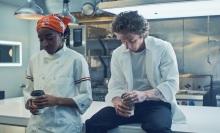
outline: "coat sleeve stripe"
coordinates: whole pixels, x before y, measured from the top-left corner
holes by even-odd
[[[82,78],[78,80],[75,81],[75,84],[78,84],[84,81],[90,80],[90,77],[85,77],[83,78]]]
[[[28,79],[32,81],[33,81],[33,77],[26,75],[26,79]]]

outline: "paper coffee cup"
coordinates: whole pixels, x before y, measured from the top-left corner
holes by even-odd
[[[130,116],[133,116],[134,114],[135,105],[130,105],[129,108],[131,111],[130,112]],[[128,93],[125,93],[121,95],[122,101],[123,99],[125,94],[126,95]]]
[[[45,94],[43,90],[35,90],[31,92],[31,96],[33,100],[34,99]],[[37,115],[42,114],[45,110],[45,108],[41,108],[43,109],[38,109],[38,112],[34,114]],[[31,106],[37,106],[33,104],[35,103],[34,102],[30,103],[33,105]]]
[[[134,105],[130,105],[129,108],[131,111],[130,112],[130,116],[133,116],[134,115],[134,111],[135,107]]]

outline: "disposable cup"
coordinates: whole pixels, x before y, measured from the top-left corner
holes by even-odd
[[[133,116],[134,114],[135,105],[133,104],[134,105],[130,105],[129,108],[131,111],[130,112],[130,116]],[[125,93],[121,95],[122,101],[124,97],[124,96],[128,93]]]
[[[34,103],[34,99],[36,99],[36,98],[45,94],[43,90],[35,90],[31,92],[31,95],[33,100],[31,104],[33,105],[31,106],[36,106],[37,107]],[[38,115],[43,113],[45,110],[45,108],[41,108],[43,109],[38,109],[38,112],[33,115]]]
[[[134,115],[134,111],[135,107],[134,105],[130,105],[129,108],[131,111],[130,112],[130,116],[133,116]]]

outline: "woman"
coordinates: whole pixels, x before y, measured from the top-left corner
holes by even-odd
[[[76,52],[64,46],[65,38],[69,35],[69,31],[63,29],[68,29],[67,26],[71,19],[60,15],[51,14],[43,17],[37,23],[37,28],[36,28],[41,46],[43,49],[38,53],[34,55],[30,59],[26,77],[27,79],[27,86],[24,90],[24,95],[26,106],[25,106],[32,114],[27,127],[27,133],[31,133],[35,132],[42,133],[46,133],[50,132],[55,133],[60,133],[64,132],[69,133],[78,133],[82,132],[82,124],[80,114],[83,114],[88,108],[92,102],[90,77],[87,63],[83,56]],[[32,90],[43,90],[46,94],[35,99],[36,100],[31,99],[30,94]],[[45,108],[45,111],[41,114],[35,115],[38,111],[38,110],[38,109]],[[32,100],[37,107],[37,108],[31,104]]]

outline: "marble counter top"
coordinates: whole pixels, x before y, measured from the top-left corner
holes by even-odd
[[[185,132],[204,133],[220,133],[220,125],[219,127],[220,119],[220,107],[214,107],[194,106],[179,106],[186,115],[188,120],[188,124],[173,124],[172,126],[172,130],[176,132]],[[24,106],[23,97],[19,97],[17,98],[12,98],[8,99],[0,100],[0,124],[12,125],[23,126],[25,127],[27,125],[30,115],[31,115],[29,111],[24,108]],[[107,103],[103,102],[93,102],[93,103],[89,109],[88,109],[84,115],[82,115],[83,122],[87,119],[89,118],[95,113],[102,108],[108,105]],[[139,124],[134,124],[130,125],[120,126],[123,128],[132,128],[141,129]]]

